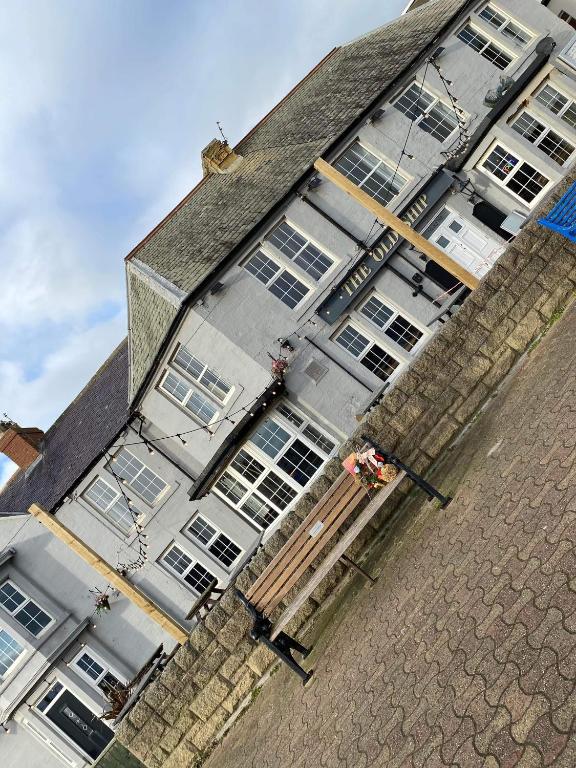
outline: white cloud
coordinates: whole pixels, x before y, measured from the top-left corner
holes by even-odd
[[[23,365],[13,361],[0,361],[0,403],[9,416],[23,426],[47,429],[61,412],[74,398],[97,369],[106,359],[125,334],[125,315],[121,313],[111,320],[91,328],[75,331],[57,350],[46,357],[41,370],[33,379],[28,379]]]
[[[0,491],[5,484],[15,472],[18,466],[8,459],[0,455]]]

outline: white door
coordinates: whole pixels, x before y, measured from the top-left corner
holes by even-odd
[[[449,255],[469,272],[477,277],[481,277],[489,271],[504,250],[503,246],[496,240],[485,235],[481,230],[470,223],[460,214],[454,212],[447,208],[443,208],[429,227],[425,235],[428,239]]]

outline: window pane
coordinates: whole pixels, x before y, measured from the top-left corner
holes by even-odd
[[[526,163],[523,163],[514,176],[509,179],[506,186],[525,201],[530,202],[538,195],[547,184],[549,180],[533,167]]]
[[[369,344],[369,340],[358,331],[351,326],[346,326],[336,338],[335,341],[354,356],[359,358]]]
[[[482,51],[489,41],[482,35],[477,32],[467,24],[457,36],[461,40],[467,45],[477,52]]]
[[[119,493],[113,489],[106,483],[102,479],[98,478],[83,495],[88,499],[101,511],[105,512],[108,508],[115,500],[118,497]]]
[[[81,657],[76,660],[76,665],[90,677],[95,681],[105,672],[104,668],[94,659],[86,653],[83,653]]]
[[[270,292],[291,308],[296,307],[310,290],[294,276],[288,272],[284,271],[269,287]]]
[[[201,421],[206,424],[208,424],[213,420],[217,413],[217,409],[204,397],[199,392],[193,392],[185,407],[193,413]]]
[[[124,686],[121,681],[116,678],[116,676],[109,672],[107,672],[103,677],[98,684],[98,687],[107,695],[112,692],[121,690]]]
[[[506,54],[495,45],[491,43],[482,51],[481,55],[486,59],[493,63],[498,69],[503,70],[512,62],[512,57]]]
[[[205,368],[204,364],[190,353],[185,347],[180,347],[175,357],[175,361],[190,375],[197,380],[199,380]]]
[[[258,447],[265,453],[272,458],[276,457],[277,455],[286,444],[290,438],[290,433],[277,423],[271,419],[266,419],[257,429],[249,440]]]
[[[546,108],[555,114],[558,114],[569,102],[568,98],[563,95],[550,85],[546,85],[536,96],[536,100],[543,104]]]
[[[563,121],[567,122],[567,123],[573,127],[576,127],[576,106],[572,103],[561,117]]]
[[[323,458],[301,441],[301,440],[296,439],[279,460],[278,467],[295,480],[299,485],[304,486],[310,481],[323,462]]]
[[[286,222],[282,222],[270,235],[268,239],[274,245],[285,255],[316,280],[320,279],[332,265],[333,261],[324,253],[296,231]]]
[[[293,500],[297,496],[297,491],[284,482],[280,477],[271,471],[258,486],[258,490],[262,495],[281,509],[285,509]]]
[[[543,138],[538,145],[540,149],[553,159],[553,160],[562,166],[570,157],[574,151],[574,146],[564,139],[559,134],[549,129],[547,133]]]
[[[333,166],[357,185],[364,188],[366,192],[384,205],[390,202],[397,193],[401,190],[405,183],[404,177],[364,148],[356,141],[339,158]]]
[[[386,325],[395,312],[387,306],[375,296],[372,296],[364,305],[361,310],[361,314],[365,316],[381,329]]]
[[[11,667],[17,660],[24,651],[24,648],[4,630],[0,630],[0,679],[3,679]]]
[[[294,425],[299,428],[304,424],[304,420],[284,403],[282,403],[277,408],[278,412]]]
[[[240,555],[241,551],[239,547],[226,536],[221,533],[209,548],[209,551],[226,567],[230,567]]]
[[[479,13],[479,16],[488,22],[493,27],[498,30],[506,21],[506,17],[501,14],[497,13],[492,7],[488,5]]]
[[[144,468],[144,464],[133,455],[125,449],[121,449],[121,451],[116,455],[114,465],[115,473],[129,482],[132,482],[139,472]]]
[[[245,265],[246,270],[266,285],[279,272],[280,268],[275,262],[270,259],[261,251],[257,251]]]
[[[433,97],[417,83],[413,83],[394,103],[393,106],[412,120],[415,120],[421,117],[434,101]]]
[[[526,45],[533,37],[523,29],[510,20],[501,31],[503,35],[513,40],[521,45]]]
[[[13,614],[15,610],[24,603],[26,599],[24,595],[19,592],[11,583],[5,582],[0,589],[0,602],[5,609]]]
[[[190,570],[184,577],[184,581],[192,587],[197,592],[201,594],[211,585],[215,578],[213,574],[209,572],[206,568],[199,563],[195,563]]]
[[[326,454],[330,454],[335,448],[335,443],[329,439],[322,433],[310,424],[305,427],[302,434],[321,449]]]
[[[541,123],[524,111],[512,125],[512,128],[532,143],[534,143],[546,132],[546,127]]]
[[[190,388],[188,384],[171,372],[169,372],[160,386],[167,392],[176,398],[179,402],[183,402],[190,392]]]
[[[421,338],[423,334],[418,328],[413,325],[405,318],[399,315],[390,325],[385,331],[385,334],[398,344],[408,351],[412,350]]]
[[[267,528],[279,517],[279,512],[272,508],[271,506],[255,495],[251,495],[241,507],[242,511],[263,529]]]
[[[117,500],[105,513],[108,518],[126,533],[129,533],[132,529],[135,519],[137,519],[139,515],[138,511],[134,509],[131,510],[124,498],[121,495]]]
[[[227,473],[224,473],[217,482],[215,486],[224,496],[236,504],[244,497],[248,490],[248,488],[244,486]]]
[[[220,377],[211,369],[207,368],[205,372],[200,379],[200,383],[210,391],[218,398],[221,400],[225,399],[232,387],[225,380]]]
[[[397,360],[387,353],[375,343],[361,361],[362,365],[372,372],[382,380],[387,381],[399,364]]]
[[[14,618],[25,628],[32,634],[36,636],[51,623],[51,617],[47,614],[38,606],[30,600],[14,614]]]
[[[264,465],[259,462],[243,449],[241,449],[230,465],[234,469],[251,483],[255,483],[265,470]]]
[[[483,163],[483,167],[493,174],[497,178],[501,180],[506,180],[518,164],[520,160],[499,145],[496,145],[488,157]]]
[[[207,545],[210,540],[216,535],[217,531],[202,517],[199,514],[191,523],[188,529],[193,536],[204,545]]]
[[[455,114],[449,108],[438,102],[429,112],[419,124],[420,128],[429,132],[432,136],[440,141],[445,141],[454,131],[458,125],[458,120]]]
[[[183,574],[191,564],[192,562],[191,558],[179,548],[177,546],[173,546],[171,550],[164,555],[163,559],[166,564],[179,574]]]

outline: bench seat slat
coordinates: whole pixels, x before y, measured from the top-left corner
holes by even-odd
[[[370,520],[381,508],[384,502],[400,484],[406,475],[402,469],[394,480],[379,491],[345,533],[342,538],[332,549],[306,585],[298,594],[281,616],[273,628],[270,639],[274,640],[294,616],[307,599]]]
[[[308,515],[254,583],[246,594],[247,598],[251,601],[257,600],[266,589],[268,584],[274,583],[278,569],[284,568],[288,564],[293,561],[295,555],[305,539],[309,538],[308,531],[312,525],[325,517],[342,496],[355,482],[350,474],[344,471],[340,475],[316,504]]]
[[[352,481],[352,485],[323,519],[324,527],[316,537],[311,537],[308,532],[312,524],[308,523],[305,541],[298,552],[298,556],[281,568],[277,568],[275,572],[275,579],[268,590],[256,601],[252,601],[256,608],[268,615],[273,611],[298,580],[308,567],[354,511],[366,493],[363,487]]]

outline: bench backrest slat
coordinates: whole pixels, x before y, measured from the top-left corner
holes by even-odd
[[[345,471],[317,504],[248,592],[247,597],[257,609],[269,615],[288,592],[357,506],[366,493],[365,488],[358,483]],[[322,522],[322,527],[315,537],[310,535],[311,527]]]
[[[275,580],[278,569],[286,566],[291,562],[299,547],[303,534],[307,537],[309,528],[325,514],[327,514],[340,497],[354,482],[353,478],[346,472],[342,472],[336,480],[316,504],[308,515],[295,531],[251,587],[245,595],[251,601],[257,600],[266,589],[268,584]]]

